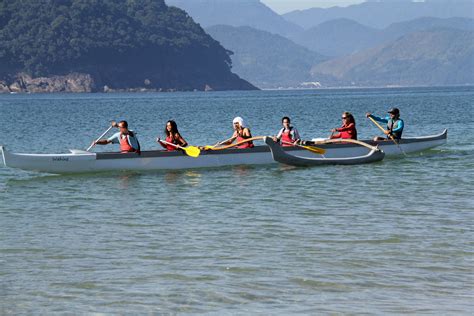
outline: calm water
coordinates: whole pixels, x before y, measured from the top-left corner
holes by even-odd
[[[391,106],[399,106],[406,123],[405,136],[435,134],[448,127],[448,145],[432,150],[370,165],[294,168],[277,165],[200,170],[196,171],[59,176],[31,173],[0,167],[0,314],[104,313],[191,314],[330,314],[334,313],[377,314],[471,314],[474,307],[473,210],[474,134],[472,128],[474,88],[422,88],[416,89],[233,92],[219,93],[40,95],[0,95],[0,142],[13,151],[41,153],[65,152],[70,148],[84,149],[107,128],[109,119],[127,119],[132,129],[137,131],[143,148],[159,148],[153,141],[163,130],[166,120],[173,118],[190,144],[198,145],[211,144],[231,136],[232,118],[239,115],[245,118],[254,135],[276,134],[282,116],[289,115],[304,138],[325,137],[331,128],[339,125],[341,112],[347,110],[355,114],[361,139],[377,135],[378,129],[363,117],[366,110],[382,114]],[[98,149],[115,150],[112,144]]]

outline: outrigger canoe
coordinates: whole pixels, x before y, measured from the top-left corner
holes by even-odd
[[[349,157],[327,158],[325,156],[319,157],[303,157],[293,153],[285,152],[281,146],[270,137],[265,137],[264,141],[270,148],[272,156],[275,161],[283,164],[302,167],[326,165],[348,165],[363,164],[381,161],[385,157],[385,153],[377,147],[371,146],[359,141],[352,141],[352,143],[361,145],[369,148],[369,152],[363,156]]]
[[[97,153],[75,150],[70,153],[58,154],[36,154],[14,153],[1,146],[3,161],[6,166],[26,170],[57,174],[63,174],[129,170],[136,171],[159,170],[173,170],[241,165],[255,165],[276,163],[268,146],[264,145],[245,149],[231,149],[202,151],[198,158],[193,158],[180,151],[169,152],[160,150],[144,151],[139,155],[134,153]],[[383,150],[386,156],[401,155],[401,149],[406,153],[413,153],[445,144],[447,139],[447,130],[437,135],[401,139],[399,143],[400,148],[391,141],[385,141],[375,142],[367,140],[363,142]],[[367,154],[367,148],[352,143],[339,143],[333,144],[317,143],[318,147],[325,149],[324,158],[360,157]],[[319,156],[309,151],[298,147],[283,147],[284,152],[306,158],[313,158]]]

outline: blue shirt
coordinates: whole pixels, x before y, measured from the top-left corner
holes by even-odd
[[[398,132],[402,132],[404,127],[404,123],[402,119],[399,118],[396,123],[396,126],[393,126],[392,132],[396,133]],[[390,116],[386,116],[385,118],[377,117],[379,116],[370,115],[373,119],[379,122],[387,123],[391,120],[392,120]]]

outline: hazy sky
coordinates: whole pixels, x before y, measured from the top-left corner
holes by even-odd
[[[335,6],[346,6],[350,5],[364,2],[364,0],[261,0],[261,2],[265,4],[273,10],[278,13],[284,13],[299,9],[306,9],[314,7],[323,7],[325,8]]]

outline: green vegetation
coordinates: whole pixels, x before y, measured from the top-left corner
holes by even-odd
[[[108,84],[115,88],[122,88],[142,86],[145,80],[156,88],[201,89],[207,84],[214,88],[249,88],[253,87],[230,72],[231,62],[228,51],[208,35],[183,11],[174,7],[168,7],[163,0],[45,0],[41,1],[29,0],[0,0],[0,79],[10,77],[21,71],[36,76],[46,76],[79,72],[92,74],[98,84]]]

